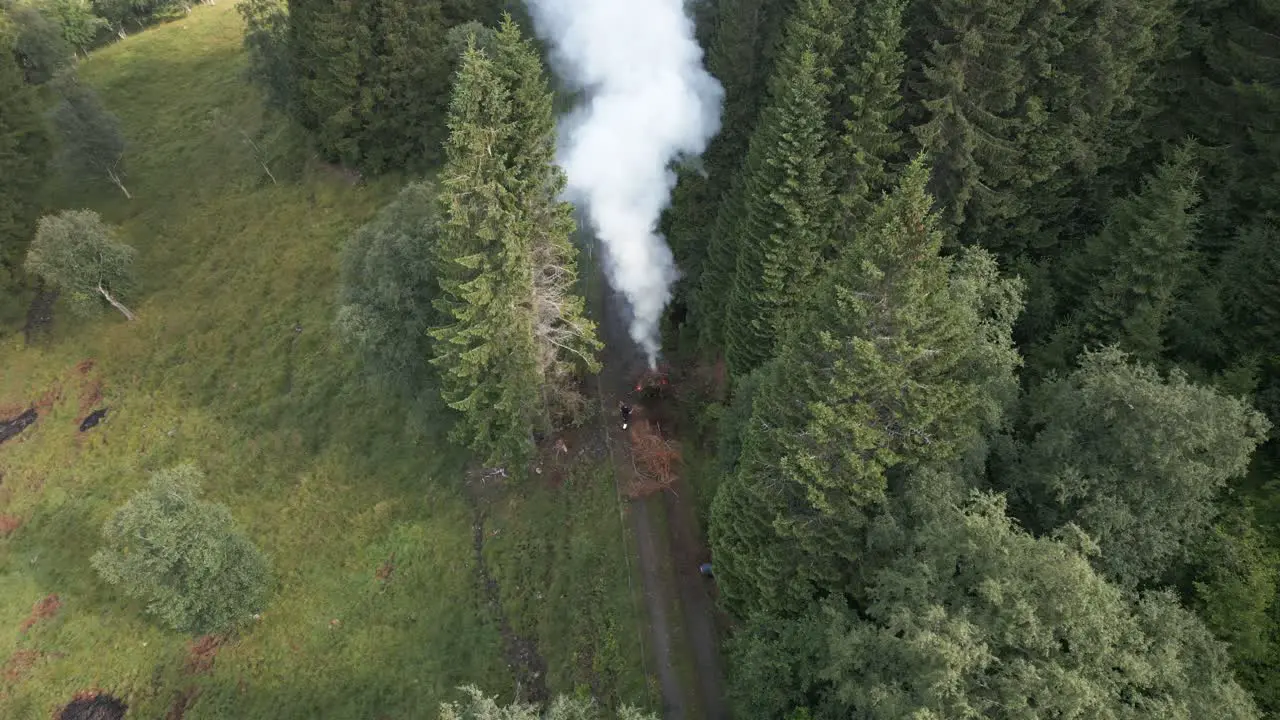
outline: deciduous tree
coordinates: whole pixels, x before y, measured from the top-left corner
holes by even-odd
[[[248,77],[263,88],[268,106],[280,110],[290,110],[295,99],[295,81],[293,72],[292,48],[290,44],[288,4],[285,0],[245,0],[236,6],[245,23],[244,45],[248,56]]]
[[[371,221],[359,229],[346,244],[342,258],[342,276],[337,323],[339,334],[360,353],[369,372],[406,397],[421,400],[426,392],[435,389],[436,379],[429,362],[433,352],[429,330],[439,324],[441,318],[433,306],[438,294],[435,260],[436,244],[439,239],[439,200],[433,185],[413,182]]]
[[[24,84],[22,72],[13,53],[15,39],[12,26],[0,15],[0,97],[5,98],[0,104],[0,296],[0,318],[8,320],[17,313],[9,309],[25,283],[21,273],[21,262],[26,253],[39,211],[41,192],[51,151],[51,145],[41,111],[40,99],[34,89]]]
[[[61,28],[55,21],[44,14],[37,6],[17,3],[12,0],[5,0],[0,6],[12,21],[16,31],[14,51],[22,68],[26,82],[33,85],[42,84],[52,79],[73,61],[73,50],[63,36]]]
[[[97,37],[108,25],[106,20],[94,13],[94,8],[89,0],[42,0],[41,10],[58,23],[66,42],[86,55]]]
[[[113,228],[107,226],[94,211],[78,210],[41,218],[26,258],[26,270],[61,290],[77,310],[90,313],[104,299],[131,321],[136,317],[121,301],[118,295],[129,288],[132,281],[133,248],[119,241]]]
[[[80,83],[74,76],[68,76],[59,83],[59,100],[52,113],[52,121],[58,135],[60,148],[58,159],[65,172],[108,180],[121,190],[128,199],[133,197],[122,181],[125,177],[124,162],[126,143],[120,130],[118,117],[106,110],[96,92]]]
[[[228,631],[262,608],[268,591],[269,570],[266,558],[236,527],[227,506],[199,499],[199,486],[203,479],[202,471],[191,465],[182,465],[155,473],[149,484],[116,512],[103,528],[104,547],[92,557],[93,566],[106,582],[119,586],[126,594],[146,600],[148,611],[177,631],[197,633]]]
[[[1213,639],[1201,623],[1167,594],[1147,594],[1136,602],[1096,573],[1082,554],[1060,539],[1036,538],[1021,531],[1007,518],[1000,498],[978,495],[965,505],[933,507],[882,568],[872,574],[862,612],[852,612],[837,599],[827,609],[829,663],[821,676],[832,684],[826,700],[838,710],[818,717],[971,717],[1226,718],[1258,718],[1257,708],[1231,675],[1225,647]]]
[[[1013,494],[1019,514],[1044,533],[1073,522],[1096,540],[1103,551],[1096,561],[1103,574],[1128,587],[1160,580],[1176,563],[1185,562],[1211,526],[1216,515],[1215,499],[1229,481],[1243,475],[1254,450],[1265,437],[1270,424],[1246,403],[1192,383],[1178,370],[1164,377],[1150,366],[1134,363],[1113,347],[1083,355],[1078,369],[1068,377],[1043,383],[1026,398],[1025,438],[1009,452],[1003,483]]]

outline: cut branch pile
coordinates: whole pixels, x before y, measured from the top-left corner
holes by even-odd
[[[669,488],[675,480],[682,458],[678,444],[663,437],[655,424],[648,421],[642,421],[634,424],[630,433],[633,463],[636,473],[636,479],[626,494],[633,499],[643,498]]]

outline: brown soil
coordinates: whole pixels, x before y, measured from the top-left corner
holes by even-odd
[[[41,415],[47,414],[53,407],[58,402],[63,398],[63,391],[61,383],[56,383],[44,393],[43,393],[35,405],[36,408]]]
[[[188,650],[185,667],[185,673],[192,675],[206,673],[212,670],[219,650],[226,640],[226,636],[209,634],[200,637],[188,643]]]
[[[103,398],[102,391],[102,380],[99,378],[94,378],[86,383],[81,389],[79,395],[79,409],[81,416],[77,418],[77,423],[81,421],[84,415],[86,415],[101,403]]]
[[[37,650],[21,649],[13,653],[0,670],[0,676],[6,684],[15,684],[21,681],[32,669],[42,655]]]
[[[0,538],[6,538],[18,530],[23,525],[23,519],[17,516],[4,514],[0,514]]]
[[[23,620],[20,626],[20,632],[25,633],[42,620],[49,619],[56,615],[62,604],[60,599],[57,594],[50,594],[34,604],[31,612],[27,618]]]
[[[391,580],[395,570],[395,554],[392,553],[388,560],[381,565],[376,572],[376,579],[385,584]]]
[[[575,467],[579,467],[585,462],[599,461],[607,457],[607,449],[602,441],[597,424],[589,422],[580,426],[566,428],[541,441],[538,448],[538,457],[534,466],[534,472],[550,489],[560,488],[568,478],[570,471]]]

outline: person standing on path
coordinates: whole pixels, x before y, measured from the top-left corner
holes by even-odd
[[[622,420],[622,429],[625,430],[628,428],[633,408],[624,401],[619,401],[619,409]]]

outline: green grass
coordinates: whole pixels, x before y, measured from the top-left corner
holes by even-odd
[[[132,203],[104,182],[56,189],[57,207],[91,207],[122,227],[122,238],[138,250],[140,285],[130,301],[140,320],[130,325],[112,314],[80,321],[59,310],[52,338],[28,349],[12,334],[0,349],[0,406],[17,407],[45,398],[52,402],[38,424],[0,448],[0,513],[23,519],[22,527],[0,543],[0,666],[21,649],[39,653],[31,667],[11,678],[0,668],[0,718],[45,718],[82,689],[100,688],[128,701],[131,717],[162,718],[181,692],[199,690],[186,718],[428,717],[465,682],[510,697],[513,679],[503,660],[499,633],[477,589],[472,558],[472,512],[461,488],[466,457],[440,440],[442,428],[407,428],[404,408],[367,385],[331,332],[341,241],[398,190],[396,178],[357,186],[279,142],[273,186],[230,126],[264,136],[258,94],[244,83],[239,20],[232,3],[221,3],[102,50],[81,65],[81,75],[120,117],[132,147],[127,159]],[[536,637],[548,662],[551,690],[570,693],[595,683],[612,699],[646,702],[633,595],[629,589],[620,521],[612,489],[596,469],[584,468],[559,489],[534,481],[498,499],[489,524],[500,531],[485,548],[516,631]],[[163,629],[131,601],[98,580],[88,564],[104,520],[157,469],[189,459],[207,471],[206,497],[227,504],[240,524],[272,558],[277,587],[260,620],[222,648],[210,673],[191,675],[185,668],[189,638]],[[84,394],[100,379],[109,421],[83,436],[76,429]],[[59,614],[21,633],[19,626],[37,601],[53,592],[63,601]],[[375,575],[393,555],[395,570],[387,583]],[[82,375],[75,365],[91,357],[96,367]],[[209,123],[216,108],[231,125]]]

